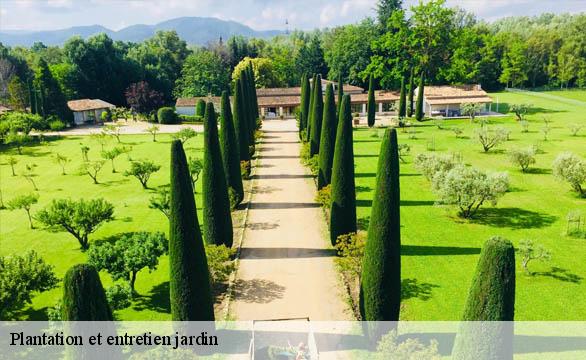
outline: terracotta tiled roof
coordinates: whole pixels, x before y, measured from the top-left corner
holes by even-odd
[[[493,101],[479,85],[463,85],[461,86],[426,86],[424,89],[424,96],[425,100],[428,104],[435,105],[460,104],[463,103],[489,103]]]
[[[451,104],[474,103],[491,103],[492,99],[487,96],[483,97],[461,97],[439,98],[426,98],[426,103],[433,105],[447,105]]]
[[[384,91],[375,91],[375,102],[392,102],[400,99],[400,95],[398,92],[390,91]],[[351,103],[355,104],[368,103],[368,93],[362,93],[360,94],[351,94]]]
[[[78,100],[72,100],[67,102],[68,107],[73,111],[81,111],[94,110],[108,108],[113,108],[116,106],[114,105],[99,99],[82,99]]]
[[[299,87],[291,87],[289,88],[261,88],[256,90],[257,96],[258,98],[262,97],[271,96],[300,96],[301,92],[301,88]]]

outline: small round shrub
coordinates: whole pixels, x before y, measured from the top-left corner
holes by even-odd
[[[172,124],[176,123],[177,116],[173,108],[169,107],[163,107],[158,110],[158,120],[160,124]]]
[[[60,131],[64,129],[65,127],[65,123],[64,123],[60,120],[54,120],[49,123],[49,127],[51,131]]]

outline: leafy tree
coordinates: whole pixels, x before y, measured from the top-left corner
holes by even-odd
[[[172,107],[162,107],[158,110],[157,114],[157,118],[159,123],[162,124],[173,124],[177,122],[177,115]]]
[[[151,88],[148,82],[144,81],[139,82],[130,84],[124,93],[127,105],[135,112],[141,114],[149,114],[153,113],[164,104],[164,94]]]
[[[400,119],[405,118],[406,114],[406,107],[407,103],[406,102],[406,93],[405,78],[404,76],[401,80],[401,87],[399,105],[398,112],[398,116]]]
[[[125,233],[120,235],[115,242],[101,242],[94,245],[88,252],[88,264],[93,265],[97,271],[105,270],[111,275],[114,280],[127,280],[132,292],[135,293],[135,283],[137,274],[143,269],[147,268],[151,271],[155,270],[158,265],[160,256],[167,253],[168,249],[168,242],[163,233],[159,232],[137,232],[135,233]]]
[[[311,125],[310,148],[310,157],[319,153],[320,143],[320,139],[323,117],[323,99],[321,83],[321,75],[318,74],[316,78],[316,83],[314,91],[311,111]]]
[[[218,95],[229,87],[229,72],[227,66],[218,55],[211,51],[204,49],[199,49],[187,57],[181,71],[181,76],[177,79],[174,94],[177,97],[191,97],[206,96],[209,94]]]
[[[62,175],[66,175],[65,167],[71,160],[71,159],[64,155],[59,153],[56,153],[54,159],[57,164],[62,168]]]
[[[188,164],[190,176],[192,182],[193,190],[194,188],[194,193],[196,193],[195,186],[199,178],[200,174],[203,169],[203,162],[201,159],[197,158],[193,158],[189,157]]]
[[[115,147],[109,150],[103,150],[101,153],[102,158],[106,160],[110,160],[111,162],[112,169],[112,173],[116,173],[114,161],[118,156],[122,154],[122,150],[118,147]]]
[[[332,84],[328,84],[326,88],[325,99],[323,114],[323,119],[321,131],[319,158],[318,185],[317,183],[318,190],[323,188],[331,183],[332,167],[336,137],[337,122],[336,121],[336,109],[334,97],[334,92]]]
[[[26,305],[31,303],[32,295],[37,292],[41,292],[49,290],[53,288],[58,284],[58,280],[51,265],[47,264],[33,249],[22,255],[0,256],[0,318],[5,319],[9,319],[12,313],[19,310]]]
[[[153,142],[156,142],[156,136],[159,131],[160,131],[160,127],[156,125],[153,125],[145,129],[145,131],[151,134],[153,138]]]
[[[156,194],[149,199],[149,208],[159,210],[169,219],[170,215],[170,194],[168,189],[165,187],[157,190]]]
[[[300,73],[313,74],[322,74],[324,75],[328,73],[328,69],[324,57],[324,53],[321,41],[317,33],[311,39],[300,48],[295,59],[295,64],[297,69]]]
[[[124,172],[124,176],[134,176],[141,184],[144,189],[148,189],[148,181],[151,175],[156,172],[160,170],[161,166],[156,164],[149,160],[140,160],[131,162],[131,166],[130,169]]]
[[[189,127],[183,127],[183,128],[171,136],[174,139],[180,140],[183,144],[190,139],[196,137],[197,133],[193,128]]]
[[[482,104],[478,103],[462,103],[460,106],[460,110],[461,114],[469,117],[471,122],[474,122],[476,115],[482,111]]]
[[[218,128],[214,108],[212,103],[207,103],[206,114],[204,121],[204,149],[202,186],[203,190],[202,198],[203,204],[204,230],[204,237],[207,244],[225,245],[231,248],[233,239],[232,219],[231,218],[228,191],[218,136]]]
[[[505,134],[499,131],[490,130],[485,125],[476,131],[478,141],[479,141],[483,148],[484,152],[488,152],[492,148],[497,146],[506,140]]]
[[[526,46],[523,40],[519,38],[510,39],[501,62],[502,62],[502,72],[499,78],[499,81],[509,87],[517,87],[527,80],[526,57],[525,53],[526,51]]]
[[[401,10],[403,0],[378,0],[376,5],[376,9],[377,17],[379,25],[382,29],[386,29],[387,25],[386,25],[388,20],[391,16],[393,12]]]
[[[103,160],[100,160],[96,161],[87,161],[81,164],[80,171],[83,174],[87,174],[93,180],[94,184],[98,184],[99,183],[97,177],[99,173],[102,169],[105,162]]]
[[[107,132],[105,131],[101,131],[101,132],[90,133],[90,138],[101,146],[101,151],[105,150],[104,149],[104,146],[108,143],[110,139],[108,138],[109,136]]]
[[[171,147],[170,210],[169,252],[171,316],[173,321],[214,321],[214,315],[213,302],[210,285],[210,276],[203,242],[198,221],[195,202],[186,158],[181,141],[174,140]]]
[[[522,260],[521,264],[523,268],[527,274],[531,274],[528,268],[529,263],[534,260],[543,261],[547,261],[551,259],[551,255],[550,251],[546,249],[543,245],[539,245],[535,246],[531,240],[522,240],[519,244],[518,251],[522,256]]]
[[[509,158],[512,164],[520,166],[522,171],[526,172],[530,165],[536,162],[535,158],[535,154],[533,149],[529,148],[530,149],[514,149],[509,152]]]
[[[338,121],[334,154],[332,169],[332,203],[330,213],[330,237],[332,245],[335,245],[338,236],[345,234],[356,232],[356,209],[355,188],[354,165],[353,143],[352,126],[352,116],[350,104],[350,95],[344,95],[341,109]]]
[[[39,190],[34,179],[37,175],[34,169],[38,166],[35,163],[25,164],[25,169],[22,175],[26,180],[30,182],[33,187],[34,190],[37,191]]]
[[[92,265],[86,264],[78,264],[71,267],[66,273],[63,280],[62,319],[65,321],[113,321],[113,316],[97,271]]]
[[[205,100],[201,99],[198,99],[196,106],[195,115],[200,117],[203,118],[205,114],[206,107],[206,103]]]
[[[17,158],[13,156],[9,156],[7,159],[7,163],[9,164],[11,168],[12,176],[16,176],[16,174],[14,166],[18,163],[18,159]]]
[[[8,100],[13,110],[25,111],[29,103],[29,93],[27,87],[18,75],[13,75],[10,80],[8,84],[7,89],[9,94],[9,98]]]
[[[42,105],[40,113],[44,118],[53,115],[66,122],[70,122],[73,120],[71,111],[67,107],[66,99],[59,85],[51,73],[47,64],[44,59],[40,59],[37,64],[37,68],[35,74],[35,85],[38,90]]]
[[[422,121],[424,117],[423,101],[424,93],[424,72],[422,72],[420,78],[418,88],[418,93],[416,103],[415,116],[417,121]]]
[[[454,168],[457,164],[452,157],[446,155],[440,156],[436,155],[432,153],[421,153],[416,156],[414,160],[414,165],[416,169],[420,171],[427,180],[432,181],[436,174],[442,172],[446,172]]]
[[[363,263],[360,299],[360,307],[362,319],[366,321],[399,321],[401,290],[401,268],[400,207],[399,161],[396,129],[387,129],[381,148],[378,165],[375,195],[373,198],[373,202]]]
[[[241,85],[242,79],[235,80],[235,92],[232,112],[239,149],[240,161],[249,161],[250,159],[249,150],[248,123],[246,118],[244,101],[245,102],[244,96]]]
[[[509,184],[507,173],[498,173],[488,174],[476,169],[458,165],[448,171],[443,172],[439,172],[432,178],[432,187],[439,197],[438,202],[442,204],[455,205],[459,210],[458,215],[464,218],[471,218],[485,202],[491,202],[494,207],[499,199],[508,190]]]
[[[6,136],[5,141],[6,143],[11,144],[16,147],[18,155],[22,155],[22,148],[32,140],[31,136],[27,134],[23,133],[19,133],[14,131],[12,131]]]
[[[523,121],[524,119],[524,115],[528,113],[531,110],[532,106],[531,104],[511,104],[509,107],[509,111],[514,113],[517,118],[518,121]]]
[[[553,163],[553,172],[554,176],[569,183],[576,192],[584,198],[586,195],[586,190],[583,186],[583,183],[586,182],[586,161],[571,152],[564,152],[557,156]]]
[[[80,149],[82,153],[82,157],[85,162],[89,161],[89,157],[88,156],[90,148],[88,146],[81,143],[80,144]]]
[[[374,126],[375,120],[376,106],[375,102],[374,85],[374,80],[372,75],[371,73],[369,82],[368,99],[367,112],[368,110],[368,126],[370,127]]]
[[[232,74],[232,80],[235,80],[240,77],[242,72],[250,66],[252,66],[254,79],[257,87],[264,88],[269,88],[280,87],[284,85],[279,79],[273,65],[273,60],[266,58],[253,58],[245,57],[235,67]]]
[[[236,193],[236,204],[239,204],[243,200],[244,196],[240,165],[240,156],[238,152],[238,145],[231,110],[229,97],[227,92],[223,92],[221,102],[222,111],[220,121],[220,147],[227,187]]]
[[[26,214],[27,214],[31,230],[34,229],[34,225],[32,219],[30,211],[32,206],[37,203],[39,198],[38,194],[30,193],[31,194],[21,195],[17,196],[8,202],[7,205],[8,209],[13,210],[21,209],[25,210]]]
[[[88,238],[91,233],[95,232],[102,223],[112,221],[113,219],[114,208],[112,204],[102,199],[82,200],[76,201],[65,199],[52,200],[50,205],[36,213],[36,219],[48,227],[57,229],[68,232],[78,240],[82,250],[89,249],[89,242]]]

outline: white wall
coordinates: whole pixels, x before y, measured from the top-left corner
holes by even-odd
[[[188,115],[192,116],[195,115],[195,106],[191,106],[187,107],[176,107],[176,113],[179,115]]]

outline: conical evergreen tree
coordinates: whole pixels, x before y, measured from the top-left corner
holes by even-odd
[[[411,69],[409,81],[409,87],[407,105],[407,115],[408,117],[412,117],[414,113],[414,70],[412,67]]]
[[[185,154],[180,140],[174,140],[171,146],[170,187],[169,246],[170,294],[172,321],[214,321],[214,313],[208,266],[197,214],[191,179]]]
[[[343,80],[341,72],[338,79],[338,87],[337,106],[337,113],[336,118],[340,117],[339,116],[342,101],[343,93],[344,95],[343,88]]]
[[[405,118],[406,114],[406,94],[405,77],[403,76],[401,80],[401,85],[400,96],[398,114],[399,118],[401,119]]]
[[[318,74],[316,80],[317,78],[316,87],[314,93],[313,106],[311,111],[312,131],[310,142],[310,156],[318,154],[322,123],[323,115],[323,94],[321,84],[321,75]]]
[[[511,241],[497,237],[493,237],[486,242],[482,248],[465,307],[460,328],[456,337],[452,354],[454,359],[513,359],[513,330],[515,295],[515,251]]]
[[[314,74],[310,85],[309,98],[310,96],[309,102],[309,106],[307,122],[306,142],[310,142],[311,138],[312,117],[312,113],[314,98],[314,93],[316,90],[315,84],[316,84],[317,75]]]
[[[373,75],[371,74],[370,76],[369,83],[367,113],[368,111],[367,118],[367,122],[369,127],[370,127],[374,126],[375,122],[376,105],[375,103],[374,84]]]
[[[423,105],[424,87],[424,73],[422,70],[420,77],[418,89],[418,93],[417,97],[416,102],[415,116],[417,121],[422,121],[424,117]]]
[[[64,321],[113,321],[113,316],[97,271],[93,266],[86,264],[77,264],[68,269],[64,277],[63,282],[62,317]]]
[[[253,136],[251,136],[252,132],[251,125],[252,122],[250,96],[250,89],[248,83],[248,76],[246,70],[242,70],[240,79],[242,79],[240,83],[242,92],[241,91],[242,96],[243,120],[246,124],[246,133],[244,134],[247,138],[249,156],[252,157],[255,151],[255,145]]]
[[[195,115],[200,117],[203,118],[205,114],[206,107],[206,103],[203,99],[199,99],[196,104],[196,106]]]
[[[336,110],[333,86],[332,84],[328,84],[326,88],[321,135],[320,141],[319,160],[318,185],[318,190],[331,183],[331,176],[336,134],[337,123],[336,118]]]
[[[258,100],[256,92],[256,83],[252,62],[249,63],[249,64],[251,79],[252,99],[253,107],[254,111],[255,129],[257,128],[256,125],[256,121],[259,117]]]
[[[301,111],[300,122],[300,131],[307,130],[309,106],[310,88],[308,75],[307,74],[303,76],[302,83],[301,106],[300,113]]]
[[[360,308],[363,321],[398,321],[399,317],[401,293],[400,220],[399,160],[396,129],[387,129],[382,143],[379,157],[376,184],[376,189],[374,194],[368,233],[363,262],[360,297]]]
[[[222,94],[221,103],[222,113],[220,127],[220,138],[221,152],[226,180],[227,186],[233,190],[236,196],[236,203],[239,204],[243,199],[244,195],[240,165],[240,158],[237,140],[232,117],[228,92],[224,91]]]
[[[356,232],[356,209],[355,188],[354,165],[353,142],[352,116],[351,109],[351,100],[349,95],[344,95],[340,115],[338,121],[332,170],[331,193],[330,230],[330,237],[332,245],[335,245],[338,236],[345,234]]]
[[[202,175],[203,226],[204,230],[204,240],[209,244],[232,246],[233,238],[233,232],[228,191],[219,142],[218,135],[218,130],[214,108],[211,102],[206,105],[206,113],[204,119],[204,151]]]
[[[233,116],[239,151],[240,161],[249,161],[250,159],[249,149],[248,130],[244,107],[244,102],[241,83],[242,79],[238,78],[235,82],[235,90],[233,102]]]
[[[249,120],[249,142],[253,144],[255,143],[256,119],[256,111],[254,103],[255,92],[256,90],[254,86],[254,77],[252,68],[253,67],[249,66],[245,69],[247,81],[246,83],[248,87],[248,93],[247,100],[248,98]]]

